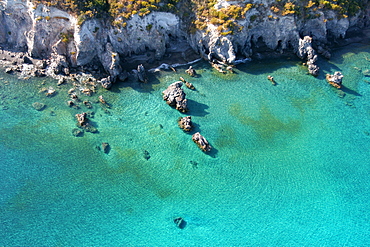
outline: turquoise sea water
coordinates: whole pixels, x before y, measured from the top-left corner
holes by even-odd
[[[0,177],[0,246],[254,246],[370,246],[370,78],[363,73],[370,68],[370,46],[356,44],[335,51],[330,61],[320,59],[321,75],[315,78],[307,74],[306,70],[296,58],[285,60],[253,61],[237,67],[235,74],[222,75],[210,68],[207,63],[200,62],[194,66],[200,76],[191,79],[180,67],[177,72],[160,72],[150,75],[150,83],[125,82],[117,85],[110,91],[102,90],[87,99],[94,102],[101,94],[111,106],[106,112],[97,102],[93,108],[95,115],[91,120],[100,133],[84,133],[84,137],[74,137],[71,130],[76,127],[75,114],[90,110],[83,106],[78,110],[69,108],[66,103],[71,85],[56,86],[56,81],[48,79],[19,80],[1,72],[0,89]],[[162,99],[161,92],[181,76],[193,83],[197,91],[184,88],[189,102],[189,112],[196,127],[189,135],[177,127],[177,118],[185,115],[168,106]],[[215,149],[209,154],[204,153],[191,141],[191,134],[199,130]],[[335,89],[325,82],[325,74],[341,71],[344,75],[342,90]],[[50,98],[39,92],[40,88],[53,85],[59,94]],[[187,223],[184,229],[177,228],[173,220],[181,216]],[[96,148],[107,141],[112,149],[106,154]],[[46,104],[44,111],[36,111],[31,104],[37,101]],[[273,86],[267,79],[267,75],[273,75],[278,85]],[[146,150],[150,156],[148,160],[143,156]]]

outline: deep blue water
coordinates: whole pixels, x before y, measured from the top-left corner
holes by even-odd
[[[320,75],[316,78],[307,74],[307,70],[297,58],[263,61],[253,61],[237,67],[235,74],[221,75],[202,61],[194,66],[200,76],[191,79],[180,67],[177,73],[167,71],[151,74],[148,85],[130,81],[118,84],[110,91],[100,89],[92,97],[80,96],[94,102],[92,120],[100,133],[84,133],[83,137],[74,137],[71,132],[76,126],[75,114],[90,110],[81,104],[81,109],[71,109],[66,104],[71,84],[56,85],[57,81],[49,79],[18,80],[16,76],[1,72],[0,89],[0,190],[0,246],[249,246],[369,246],[370,241],[370,78],[365,75],[370,68],[369,45],[354,44],[333,52],[331,60],[319,59]],[[197,90],[185,89],[195,130],[189,134],[178,128],[177,118],[185,115],[168,106],[162,99],[162,91],[181,76],[193,83]],[[191,141],[191,134],[199,130],[215,149],[209,154],[204,153]],[[325,82],[325,74],[340,71],[344,74],[343,89],[339,90]],[[59,94],[47,98],[39,89],[53,86]],[[173,221],[177,217],[183,217],[187,223],[184,229],[177,228]],[[102,94],[112,108],[104,109],[96,100]],[[106,154],[96,148],[107,141],[112,149]],[[35,102],[41,102],[47,105],[43,111],[36,111],[31,104]],[[273,86],[267,79],[267,75],[273,75],[278,85]],[[150,156],[148,160],[143,156],[146,150]]]

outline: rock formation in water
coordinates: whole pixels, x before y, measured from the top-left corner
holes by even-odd
[[[166,102],[168,105],[173,106],[178,110],[181,112],[185,112],[188,110],[187,107],[187,102],[186,95],[182,88],[181,88],[183,84],[181,81],[177,81],[168,86],[168,88],[162,92],[163,94],[163,98]]]
[[[317,60],[317,56],[315,51],[312,47],[312,38],[308,36],[303,37],[305,38],[299,40],[298,55],[299,57],[303,59],[305,58],[307,59],[307,63],[309,73],[314,76],[317,76],[319,72],[319,67],[315,64]]]
[[[141,82],[147,83],[147,78],[146,71],[143,65],[141,63],[139,66],[138,64],[137,72],[138,80]]]
[[[209,152],[212,148],[211,146],[205,138],[198,132],[196,132],[196,133],[192,135],[192,139],[202,151],[207,152]]]
[[[82,128],[83,129],[88,132],[95,133],[99,132],[98,131],[95,127],[90,124],[88,119],[87,116],[88,114],[86,112],[82,112],[84,113],[74,115],[76,117],[78,124],[77,122],[78,127]]]
[[[341,88],[342,84],[342,78],[344,77],[341,72],[338,71],[336,72],[332,75],[328,74],[326,74],[326,79],[328,83],[337,88]]]
[[[191,120],[191,116],[187,116],[185,117],[181,117],[178,119],[178,123],[179,127],[185,131],[187,131],[188,132],[192,130],[193,125]]]
[[[35,101],[32,105],[34,109],[38,110],[36,111],[40,111],[44,110],[45,106],[46,107],[44,103],[36,102]]]

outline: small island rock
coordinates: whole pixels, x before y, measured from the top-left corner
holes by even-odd
[[[190,75],[190,76],[194,77],[196,74],[196,73],[195,69],[191,66],[186,70],[184,71]]]
[[[209,152],[210,151],[212,147],[211,146],[205,138],[198,132],[197,131],[194,135],[193,133],[192,139],[198,146],[201,150],[205,152]]]
[[[341,88],[342,84],[342,78],[344,77],[341,72],[338,71],[336,72],[332,75],[328,74],[326,74],[326,79],[328,82],[329,83],[333,86],[337,88]]]
[[[178,123],[179,127],[185,131],[191,131],[193,124],[192,126],[191,116],[187,116],[185,117],[179,118]]]
[[[178,111],[182,112],[186,112],[187,110],[187,101],[185,97],[186,95],[181,87],[183,84],[180,80],[176,82],[172,83],[167,89],[162,92],[163,94],[163,98],[166,102],[168,104],[172,106],[175,106]]]

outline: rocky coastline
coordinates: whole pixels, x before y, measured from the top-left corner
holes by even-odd
[[[309,19],[293,14],[279,14],[262,1],[244,15],[242,19],[235,22],[242,28],[238,31],[226,35],[218,30],[214,24],[209,23],[206,29],[189,32],[186,22],[178,15],[168,12],[152,12],[146,16],[133,15],[126,23],[126,28],[117,28],[106,19],[92,18],[80,23],[75,15],[55,7],[37,4],[32,1],[9,0],[2,3],[0,10],[0,20],[3,24],[0,28],[0,58],[1,64],[21,73],[25,76],[51,76],[59,79],[64,76],[81,73],[89,74],[94,78],[101,81],[103,87],[109,89],[114,81],[123,81],[130,76],[136,76],[139,81],[146,81],[141,75],[142,66],[147,69],[160,68],[162,64],[169,64],[172,69],[171,64],[187,64],[199,58],[207,60],[220,72],[224,72],[229,65],[234,65],[241,61],[288,54],[295,54],[307,63],[309,73],[316,76],[320,70],[315,64],[319,53],[322,57],[330,58],[330,50],[333,46],[359,40],[355,36],[369,39],[368,33],[363,32],[369,26],[369,6],[355,15],[344,18],[332,10],[319,9]]]
[[[117,82],[122,82],[129,78],[142,83],[149,83],[148,74],[163,70],[172,70],[176,72],[176,67],[190,65],[202,59],[208,61],[215,70],[221,73],[233,73],[233,67],[240,63],[268,57],[281,57],[294,54],[301,59],[311,75],[318,76],[320,70],[317,64],[317,59],[330,59],[330,49],[355,42],[366,42],[370,40],[370,7],[360,11],[356,15],[344,18],[339,16],[332,10],[320,10],[316,17],[306,19],[293,15],[283,15],[275,13],[262,1],[258,7],[246,13],[243,20],[239,20],[237,24],[241,27],[238,32],[227,34],[223,33],[210,22],[205,30],[198,29],[189,33],[189,28],[178,15],[168,12],[154,12],[144,16],[134,15],[128,20],[126,28],[118,28],[106,19],[92,18],[79,23],[75,15],[57,8],[40,4],[35,5],[33,1],[9,0],[2,3],[0,7],[0,47],[0,66],[4,67],[7,73],[14,73],[24,79],[31,77],[51,77],[58,80],[57,86],[67,83],[72,86],[68,92],[69,98],[67,105],[78,110],[83,106],[90,109],[93,103],[100,104],[104,111],[108,113],[110,106],[101,95],[96,101],[84,100],[84,96],[93,96],[100,86],[108,91]],[[182,113],[188,111],[186,95],[181,87],[184,83],[190,90],[196,90],[193,84],[181,79],[170,85],[163,93],[163,99]],[[97,129],[89,122],[86,111],[76,115],[78,122],[77,127],[72,132],[74,136],[82,136],[84,132],[98,133]],[[193,139],[204,152],[208,152],[211,148],[206,139],[200,135]],[[48,97],[55,95],[55,88],[49,87],[41,90]],[[191,131],[191,124],[179,120],[179,126],[185,131]],[[191,66],[185,71],[192,77],[197,77],[196,71]],[[33,107],[40,112],[46,107],[36,101]],[[333,86],[340,88],[341,82],[332,82],[330,75],[326,78]],[[274,86],[277,84],[271,75],[269,79]]]

